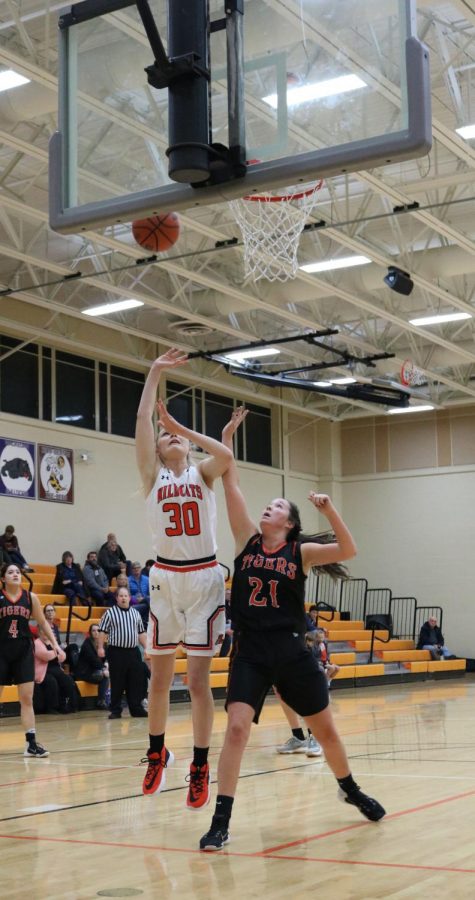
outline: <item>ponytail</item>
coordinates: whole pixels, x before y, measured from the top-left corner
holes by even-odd
[[[335,540],[334,532],[330,531],[309,535],[302,533],[302,529],[299,509],[293,502],[287,501],[289,505],[289,520],[293,524],[287,535],[287,542],[298,540],[301,544],[309,542],[323,544],[333,543]],[[347,567],[337,562],[317,566],[313,566],[311,570],[317,574],[327,574],[334,580],[347,580],[350,576]]]

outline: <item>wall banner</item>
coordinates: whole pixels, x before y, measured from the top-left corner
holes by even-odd
[[[0,495],[18,498],[35,499],[36,493],[35,443],[6,438],[0,438]]]
[[[72,504],[74,500],[74,472],[73,453],[71,449],[60,448],[42,444],[38,444],[38,498],[42,500]]]

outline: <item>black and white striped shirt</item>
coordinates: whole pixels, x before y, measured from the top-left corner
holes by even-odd
[[[126,609],[116,606],[106,610],[101,619],[99,625],[99,631],[109,634],[109,646],[121,647],[126,649],[136,647],[138,642],[138,635],[145,631],[142,619],[138,611],[133,606]]]

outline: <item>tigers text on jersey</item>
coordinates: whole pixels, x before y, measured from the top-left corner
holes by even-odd
[[[29,622],[32,611],[32,605],[30,596],[26,590],[22,590],[18,596],[14,601],[4,593],[0,591],[0,642],[21,638],[26,638],[31,640],[32,636],[29,627]]]
[[[273,552],[267,551],[262,541],[262,535],[257,534],[250,539],[243,550],[235,560],[235,565],[231,591],[231,616],[236,629],[246,631],[267,631],[284,629],[301,634],[306,631],[304,596],[306,576],[302,570],[301,546],[298,541],[285,542]]]
[[[216,552],[216,503],[214,491],[207,487],[198,469],[192,465],[187,467],[180,477],[176,477],[168,468],[160,468],[153,488],[146,500],[147,517],[152,531],[154,548],[156,555],[170,561],[197,560],[214,556]]]

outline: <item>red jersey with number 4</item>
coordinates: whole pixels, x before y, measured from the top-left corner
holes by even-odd
[[[301,544],[297,541],[286,542],[272,552],[266,550],[261,534],[257,534],[250,539],[243,550],[235,560],[235,564],[231,592],[231,618],[236,629],[244,631],[261,631],[284,630],[302,634],[306,631],[304,597],[306,576],[303,572],[301,554]]]
[[[25,638],[31,640],[31,633],[29,627],[29,622],[32,612],[32,605],[30,595],[26,590],[22,590],[16,599],[13,600],[4,593],[0,591],[0,642]]]
[[[214,491],[207,487],[198,469],[194,466],[188,466],[178,479],[168,468],[160,468],[154,486],[146,501],[147,515],[152,532],[154,549],[157,556],[169,560],[196,560],[214,556],[216,552],[216,503]]]

